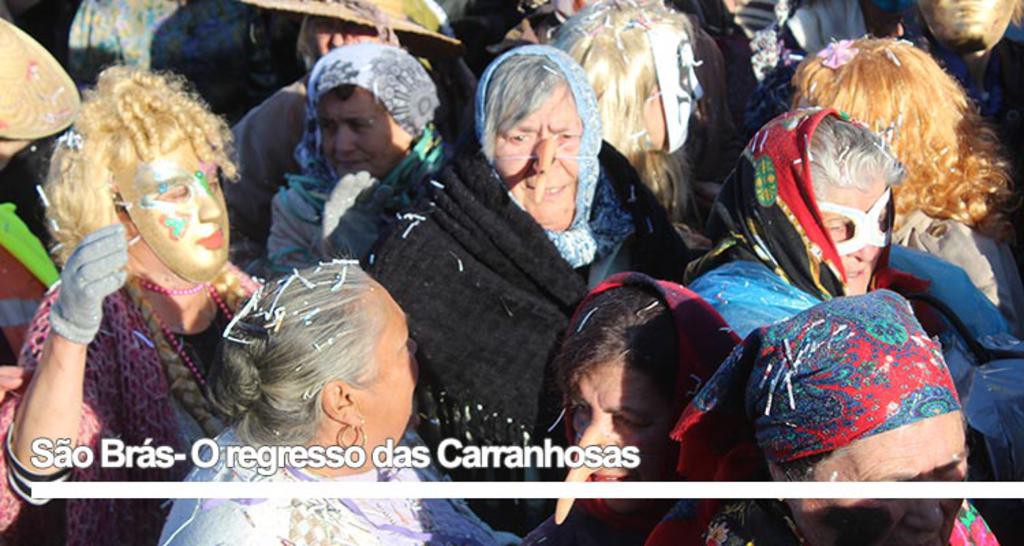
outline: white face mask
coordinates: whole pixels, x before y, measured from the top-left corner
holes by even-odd
[[[889,245],[892,223],[892,217],[887,214],[891,197],[891,189],[887,189],[867,213],[857,209],[823,201],[818,203],[819,210],[840,215],[847,221],[846,236],[838,238],[830,231],[838,253],[843,256],[855,253],[867,246],[883,248]]]
[[[697,101],[703,93],[694,68],[702,64],[695,60],[692,44],[683,36],[672,30],[663,28],[652,28],[646,32],[654,57],[657,79],[664,111],[669,153],[674,152],[683,146],[687,138],[689,121]]]

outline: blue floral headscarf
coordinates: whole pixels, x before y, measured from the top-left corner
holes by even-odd
[[[787,320],[756,330],[730,355],[694,399],[677,424],[672,436],[681,443],[680,466],[697,467],[704,462],[724,460],[721,453],[710,455],[710,451],[754,441],[767,461],[785,463],[821,453],[828,453],[861,439],[962,409],[939,343],[931,339],[919,324],[907,300],[889,290],[877,290],[861,296],[836,298],[811,308]],[[713,436],[724,431],[732,438],[726,443],[717,442]],[[729,472],[728,479],[737,479],[737,472]]]
[[[609,180],[601,168],[598,157],[602,144],[602,131],[596,96],[582,68],[566,53],[549,46],[531,45],[513,49],[500,56],[487,67],[478,84],[475,108],[475,126],[478,140],[483,143],[487,116],[486,101],[489,85],[496,69],[509,58],[516,56],[540,56],[552,62],[569,87],[584,128],[578,154],[579,171],[577,181],[575,216],[566,231],[545,230],[547,235],[564,259],[574,268],[585,266],[607,255],[633,232],[632,218],[622,206]]]

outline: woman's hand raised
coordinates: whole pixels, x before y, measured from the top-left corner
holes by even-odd
[[[96,335],[102,318],[102,303],[107,296],[122,287],[126,278],[125,268],[128,258],[124,225],[118,223],[96,230],[85,237],[77,246],[67,261],[62,272],[60,293],[51,311],[50,318],[53,330],[63,338],[78,344],[88,345]]]

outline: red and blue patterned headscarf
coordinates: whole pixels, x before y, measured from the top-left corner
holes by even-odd
[[[846,274],[839,253],[826,228],[814,193],[811,169],[811,144],[817,129],[825,118],[833,117],[852,123],[858,123],[833,109],[797,109],[776,117],[759,130],[747,145],[733,172],[724,183],[708,218],[705,234],[716,244],[703,258],[688,265],[687,283],[729,262],[742,261],[761,263],[789,284],[821,301],[845,295]],[[889,246],[882,250],[873,273],[871,289],[887,288],[902,293],[917,293],[928,289],[928,282],[889,266]]]
[[[735,350],[682,414],[672,436],[681,443],[679,471],[690,479],[748,479],[752,467],[739,464],[755,452],[772,463],[784,463],[841,448],[857,440],[961,409],[954,385],[938,344],[923,331],[905,298],[885,289],[862,296],[838,298],[814,307],[790,319],[756,330]],[[740,466],[728,469],[708,462],[725,459]],[[745,453],[747,457],[736,457],[737,452]]]

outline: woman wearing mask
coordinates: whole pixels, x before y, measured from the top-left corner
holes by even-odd
[[[385,286],[408,313],[411,331],[419,346],[423,375],[418,393],[423,418],[420,431],[429,444],[447,436],[478,445],[528,444],[542,439],[559,409],[546,370],[575,307],[590,289],[613,273],[634,269],[658,278],[678,279],[688,258],[686,247],[673,230],[666,214],[626,160],[609,146],[602,146],[600,121],[595,96],[579,66],[565,53],[547,46],[528,46],[512,50],[496,60],[483,75],[476,102],[478,142],[457,152],[454,162],[428,183],[427,195],[403,214],[401,220],[367,257],[370,273]],[[513,524],[529,523],[521,516]],[[521,472],[508,477],[523,480]],[[511,517],[506,509],[499,517]]]
[[[1022,333],[1020,313],[1024,312],[1024,291],[1009,244],[1013,231],[1008,212],[1013,200],[1008,162],[993,129],[976,113],[962,87],[925,52],[909,43],[892,40],[864,39],[837,43],[801,64],[793,79],[794,105],[836,108],[870,124],[872,130],[883,136],[907,172],[904,181],[893,189],[896,214],[892,242],[930,253],[965,269],[974,285],[997,306],[1016,336]]]
[[[17,528],[19,515],[46,501],[29,496],[28,482],[74,479],[84,481],[152,481],[181,479],[185,469],[104,468],[98,464],[72,471],[33,467],[31,444],[37,438],[70,438],[73,445],[97,446],[102,438],[117,437],[129,445],[170,445],[181,453],[197,438],[219,433],[222,426],[205,394],[220,332],[255,285],[227,261],[229,229],[220,179],[236,174],[228,155],[230,140],[225,124],[207,110],[177,79],[115,66],[101,73],[96,89],[86,95],[79,118],[55,154],[45,192],[50,203],[47,214],[63,268],[59,287],[45,297],[29,330],[19,364],[35,374],[22,397],[8,396],[0,407],[0,424],[5,436],[4,479],[0,494],[0,528],[29,532],[33,542],[66,530],[67,544],[153,543],[165,518],[158,500],[67,500],[65,520],[32,530]]]

